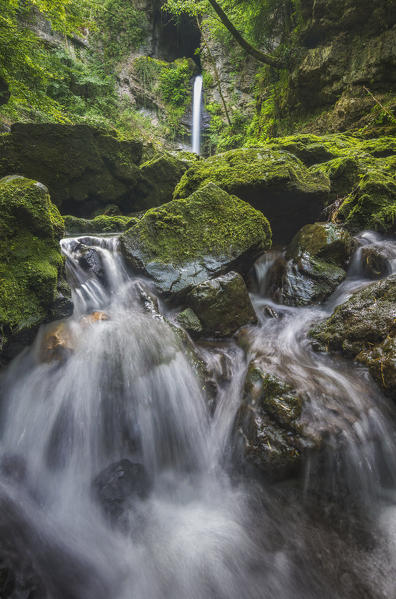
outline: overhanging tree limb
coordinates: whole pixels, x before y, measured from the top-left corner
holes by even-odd
[[[210,4],[224,25],[232,35],[239,45],[248,53],[259,61],[263,63],[267,64],[276,68],[282,68],[285,66],[283,62],[278,59],[266,54],[255,48],[251,44],[245,40],[229,19],[219,4],[214,0],[208,0]]]

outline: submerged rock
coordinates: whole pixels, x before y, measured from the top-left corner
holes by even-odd
[[[128,502],[136,498],[145,498],[149,492],[150,486],[148,477],[143,465],[138,463],[134,463],[127,459],[123,459],[110,465],[100,473],[93,481],[93,490],[96,497],[105,513],[112,519],[118,519],[128,507]]]
[[[63,259],[60,252],[59,241],[63,234],[64,223],[57,208],[52,204],[46,187],[36,181],[19,177],[6,177],[0,181],[0,277],[1,281],[0,300],[0,360],[7,362],[33,340],[39,326],[57,316],[55,301],[60,299],[60,282],[63,271]],[[62,287],[67,287],[64,281]]]
[[[241,326],[256,323],[257,318],[243,279],[238,273],[231,272],[220,277],[206,281],[194,287],[187,296],[186,300],[198,318],[201,325],[201,333],[206,336],[223,337],[228,337],[234,334]]]
[[[287,243],[300,227],[307,223],[317,221],[323,209],[330,189],[328,177],[322,173],[311,173],[305,165],[295,156],[285,151],[278,151],[270,148],[256,149],[235,149],[197,162],[185,173],[175,190],[174,198],[185,198],[198,189],[210,182],[214,183],[229,193],[234,194],[264,213],[271,223],[275,243]]]
[[[39,357],[41,361],[49,363],[55,361],[62,362],[67,359],[74,349],[75,344],[70,327],[64,321],[48,328],[43,336],[40,345]]]
[[[135,270],[153,279],[159,291],[168,296],[185,295],[193,286],[231,270],[246,273],[260,254],[271,246],[271,230],[267,219],[260,213],[244,202],[228,194],[213,184],[209,184],[196,192],[186,199],[173,201],[158,208],[151,209],[132,227],[120,237],[122,253]]]
[[[316,223],[304,227],[297,233],[287,248],[285,259],[281,258],[276,261],[269,274],[271,294],[274,299],[280,303],[288,305],[307,305],[325,300],[345,278],[346,274],[345,268],[350,258],[354,246],[353,241],[349,233],[340,227],[331,223]]]
[[[396,274],[382,280],[373,283],[361,290],[354,293],[351,298],[341,305],[337,307],[331,317],[311,329],[310,334],[313,339],[314,348],[320,351],[340,351],[367,366],[376,381],[387,395],[396,398],[396,346],[395,342],[396,332]]]
[[[265,473],[278,478],[292,474],[300,464],[304,450],[311,445],[312,441],[304,431],[300,421],[302,410],[302,400],[293,387],[266,370],[266,366],[261,359],[255,359],[249,365],[245,381],[241,406],[236,416],[235,431],[241,445],[245,459]]]
[[[384,277],[391,274],[391,267],[389,259],[392,257],[387,254],[385,249],[381,247],[371,246],[362,248],[361,253],[361,264],[364,275],[369,278],[375,279]]]

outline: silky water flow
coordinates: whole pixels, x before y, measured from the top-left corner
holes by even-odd
[[[215,406],[209,402],[178,329],[157,311],[158,302],[148,284],[129,272],[120,253],[118,237],[83,237],[61,241],[75,308],[71,319],[41,328],[34,345],[15,359],[1,379],[0,508],[0,534],[11,556],[18,555],[18,566],[33,570],[43,588],[39,597],[77,599],[341,599],[353,598],[390,599],[396,597],[396,442],[392,406],[369,379],[366,371],[340,359],[313,353],[306,333],[311,323],[326,316],[354,290],[369,283],[360,272],[358,249],[346,280],[324,306],[309,308],[293,308],[274,304],[267,298],[266,276],[277,252],[267,253],[255,266],[259,291],[252,296],[260,324],[248,330],[251,355],[259,347],[273,372],[287,377],[306,398],[303,415],[314,431],[329,430],[320,459],[308,458],[301,481],[279,483],[259,480],[234,468],[233,428],[248,360],[234,341],[196,349],[214,370],[221,355],[228,361],[229,381],[220,385]],[[106,482],[104,504],[95,484],[116,463],[129,464],[135,479],[126,501],[106,508]],[[396,244],[371,233],[361,235],[361,244],[386,245],[392,269],[396,271]],[[55,326],[63,337],[62,355],[50,360],[46,354],[48,336]],[[264,306],[271,305],[282,317],[268,318]],[[95,268],[86,271],[87,254]]]

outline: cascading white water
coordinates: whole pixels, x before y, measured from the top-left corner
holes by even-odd
[[[192,151],[199,155],[201,147],[201,137],[202,115],[202,103],[203,83],[203,79],[201,75],[197,75],[194,80],[193,93],[193,105],[192,128]]]
[[[314,464],[307,463],[305,493],[298,494],[296,486],[257,485],[245,477],[235,480],[230,475],[233,424],[240,400],[246,361],[243,351],[232,343],[219,347],[230,363],[229,381],[222,386],[214,411],[174,327],[156,311],[156,300],[147,284],[131,275],[122,261],[117,238],[86,237],[61,241],[75,306],[74,316],[62,323],[43,327],[33,347],[11,363],[0,384],[0,541],[8,538],[15,553],[30,562],[46,590],[39,599],[228,599],[352,599],[393,597],[396,590],[392,571],[396,566],[393,534],[396,504],[396,440],[392,431],[389,403],[358,369],[348,363],[313,353],[306,338],[308,324],[326,315],[358,285],[367,284],[354,261],[348,278],[327,305],[315,308],[293,308],[271,304],[281,317],[269,319],[263,312],[268,255],[258,266],[261,293],[253,298],[261,324],[248,330],[250,356],[259,350],[274,371],[290,378],[305,398],[306,414],[314,429],[329,428],[328,448],[320,464],[322,489],[315,487]],[[363,506],[369,532],[381,550],[368,552],[335,536],[330,525],[305,508],[311,493],[325,499],[350,496],[354,507]],[[126,459],[144,472],[148,483],[144,494],[134,493],[132,488],[120,520],[110,518],[95,494],[93,484],[109,466]],[[61,354],[51,353],[51,332],[55,328],[65,341]],[[367,243],[386,244],[391,255],[395,244],[366,234]],[[219,355],[208,346],[202,353],[214,367]],[[112,494],[114,473],[103,487]],[[389,473],[385,486],[379,474],[384,467]],[[380,559],[381,571],[375,569]]]

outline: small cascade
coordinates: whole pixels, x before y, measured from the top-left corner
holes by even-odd
[[[312,324],[330,315],[335,305],[345,301],[355,289],[371,283],[365,272],[368,264],[394,274],[396,243],[375,233],[363,232],[357,239],[357,249],[346,278],[329,300],[320,306],[294,307],[277,304],[269,297],[269,270],[282,255],[281,251],[268,252],[256,262],[256,293],[251,295],[260,323],[243,331],[243,348],[233,342],[189,343],[172,322],[172,310],[160,304],[150,283],[130,272],[123,258],[118,237],[83,236],[61,241],[76,311],[69,319],[42,327],[33,346],[16,358],[0,379],[0,548],[20,557],[16,571],[31,564],[43,588],[42,599],[186,599],[265,599],[270,596],[285,599],[389,599],[395,596],[396,540],[396,439],[394,431],[395,409],[358,365],[313,351],[307,333]],[[250,470],[240,472],[232,466],[236,453],[234,423],[239,408],[249,359],[258,355],[271,372],[291,382],[305,402],[301,423],[310,428],[312,440],[322,445],[319,452],[308,453],[300,481],[256,481]],[[221,375],[216,400],[211,399],[210,384],[216,370]],[[5,599],[15,599],[23,595],[14,593]]]
[[[197,75],[194,81],[193,96],[193,106],[192,129],[192,151],[197,154],[200,155],[201,139],[201,132],[202,110],[202,101],[203,83],[203,79],[201,75]]]

